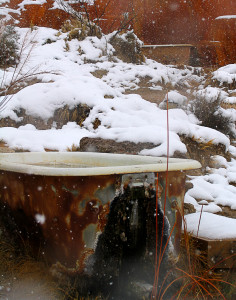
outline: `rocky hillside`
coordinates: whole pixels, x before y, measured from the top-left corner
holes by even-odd
[[[159,156],[167,156],[167,102],[168,104],[169,130],[169,156],[198,159],[202,164],[202,172],[193,173],[199,177],[191,177],[186,196],[185,202],[194,206],[198,212],[204,204],[204,211],[235,217],[235,204],[236,183],[234,157],[236,150],[234,143],[235,136],[236,70],[235,65],[230,65],[214,70],[184,66],[167,66],[143,57],[140,47],[141,43],[132,32],[121,35],[104,35],[96,28],[92,37],[85,28],[82,32],[79,24],[66,23],[59,31],[48,28],[17,29],[19,45],[23,45],[23,51],[17,60],[16,69],[11,67],[1,70],[2,81],[2,100],[7,106],[2,106],[0,135],[4,152],[6,147],[12,151],[74,151],[86,151],[90,150],[103,152],[132,153]]]

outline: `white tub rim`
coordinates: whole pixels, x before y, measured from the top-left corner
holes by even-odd
[[[118,154],[90,152],[22,152],[20,153],[0,153],[0,170],[36,175],[51,176],[93,176],[119,174],[143,173],[154,172],[167,172],[167,158],[165,157],[144,156],[140,155]],[[176,158],[169,158],[168,171],[181,171],[201,168],[201,164],[196,160]],[[78,163],[86,165],[86,167],[77,167],[69,168],[69,164],[80,164]],[[68,164],[68,167],[54,167],[52,166],[57,163]],[[39,165],[49,163],[49,166]]]

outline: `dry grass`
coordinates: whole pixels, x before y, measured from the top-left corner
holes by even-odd
[[[214,129],[223,133],[230,136],[234,137],[235,133],[234,132],[234,122],[232,118],[230,117],[225,116],[221,109],[221,105],[222,101],[221,95],[219,92],[217,99],[212,98],[210,102],[208,98],[207,100],[206,94],[198,95],[195,100],[191,102],[190,109],[198,119],[199,120],[201,121],[201,125],[207,127]]]
[[[47,267],[45,263],[39,260],[38,261],[28,254],[25,253],[23,254],[16,253],[16,249],[14,245],[4,241],[1,238],[0,249],[0,268],[1,280],[0,299],[23,299],[45,299],[43,300],[52,299],[60,299],[61,297],[56,283],[50,274]]]
[[[36,257],[32,255],[31,247],[20,239],[10,231],[5,230],[4,226],[0,224],[0,277],[0,299],[34,300],[37,299],[49,300],[85,299],[83,300],[104,299],[100,296],[81,296],[79,289],[84,291],[83,295],[87,293],[87,279],[79,274],[72,277],[68,276],[60,280],[53,277],[48,266],[44,260],[41,253]],[[208,267],[205,253],[196,251],[196,245],[185,229],[180,254],[177,261],[172,260],[172,264],[168,268],[166,276],[157,288],[154,299],[163,300],[168,299],[234,299],[236,286],[232,270],[222,272]],[[37,252],[42,253],[42,250]]]
[[[87,36],[96,36],[100,39],[102,35],[101,30],[97,25],[89,21],[85,18],[81,16],[81,18],[71,18],[71,20],[69,20],[65,21],[61,28],[62,33],[67,33],[67,39],[65,40],[71,41],[72,39],[76,39],[80,41],[84,40]]]
[[[75,152],[79,151],[79,147],[77,145],[73,144],[72,145],[69,149],[69,147],[67,148],[67,152]]]
[[[127,32],[121,36],[119,35],[113,35],[110,39],[109,41],[114,48],[115,50],[115,55],[120,59],[125,62],[130,63],[141,64],[145,59],[141,49],[141,43],[133,32]]]
[[[1,281],[0,298],[3,299],[32,300],[36,299],[51,300],[55,299],[59,300],[72,299],[96,300],[105,299],[100,296],[95,297],[87,296],[80,296],[78,292],[78,283],[75,277],[72,281],[68,280],[61,282],[57,280],[51,275],[50,270],[46,263],[40,258],[33,258],[30,247],[26,244],[22,243],[20,247],[19,246],[5,240],[2,235],[0,245],[0,271]],[[184,234],[181,247],[181,251],[177,262],[173,263],[167,274],[161,287],[157,293],[155,299],[231,299],[235,296],[234,292],[236,287],[233,270],[225,271],[221,272],[208,267],[205,254],[206,253],[197,251],[194,242],[188,234]]]
[[[225,270],[217,269],[217,265],[210,268],[207,262],[207,255],[202,251],[197,250],[195,242],[185,229],[181,242],[181,250],[177,262],[173,264],[173,269],[169,270],[160,288],[155,291],[154,298],[159,300],[168,299],[197,299],[201,300],[214,299],[235,299],[236,280],[234,277],[234,269]],[[170,276],[171,280],[168,280]],[[175,275],[173,279],[173,274]],[[225,259],[232,258],[230,257]]]
[[[100,300],[104,299],[100,295],[92,297],[90,296],[86,296],[87,290],[82,295],[77,288],[84,284],[86,288],[86,278],[78,276],[66,276],[66,272],[61,278],[53,275],[52,267],[48,265],[44,258],[42,249],[38,249],[38,251],[35,255],[35,249],[33,250],[29,243],[22,240],[20,236],[14,229],[14,221],[12,224],[10,219],[5,220],[4,216],[0,215],[0,299],[17,300],[70,300]],[[5,223],[9,220],[9,224]]]

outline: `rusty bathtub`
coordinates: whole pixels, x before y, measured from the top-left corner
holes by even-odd
[[[69,267],[74,267],[78,261],[81,265],[85,258],[95,251],[98,237],[105,229],[110,210],[110,204],[117,195],[121,194],[128,186],[136,190],[140,188],[144,190],[144,197],[149,198],[148,191],[158,195],[159,202],[163,204],[165,196],[165,191],[167,187],[167,195],[166,212],[170,225],[177,224],[173,237],[173,242],[177,245],[177,241],[180,235],[183,207],[185,179],[185,170],[198,168],[202,166],[197,161],[191,160],[170,158],[168,168],[168,179],[166,188],[166,175],[167,163],[165,158],[117,154],[71,152],[61,153],[50,152],[52,153],[6,153],[0,154],[0,202],[2,207],[7,208],[18,227],[18,233],[22,234],[40,249],[50,264],[58,261]],[[137,192],[132,206],[134,206],[137,197]],[[133,220],[131,225],[134,226],[137,221]],[[132,216],[136,215],[134,210]]]

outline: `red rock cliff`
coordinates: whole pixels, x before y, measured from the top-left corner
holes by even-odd
[[[236,33],[235,29],[236,19],[234,18],[216,19],[217,17],[227,15],[236,15],[236,0],[137,0],[122,0],[118,1],[112,0],[96,0],[98,5],[95,10],[94,6],[89,6],[90,15],[94,18],[101,16],[100,24],[104,32],[108,32],[119,27],[120,21],[123,17],[125,12],[129,12],[128,18],[132,16],[132,11],[135,11],[136,19],[132,24],[137,35],[147,44],[192,44],[197,45],[199,52],[205,54],[207,48],[210,53],[215,51],[217,58],[219,64],[231,63],[236,61],[235,49],[236,41],[235,43]],[[19,25],[25,27],[32,25],[51,27],[58,29],[68,16],[66,13],[59,9],[51,9],[56,1],[52,0],[44,1],[43,5],[35,4],[25,5],[20,16],[14,15],[20,21]],[[4,3],[11,8],[17,9],[22,0],[11,0],[10,3]],[[218,40],[218,44],[210,42]]]

